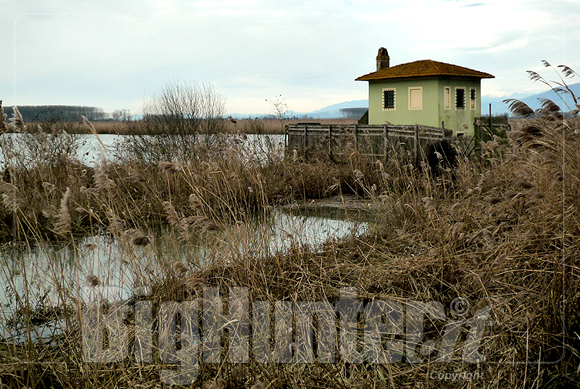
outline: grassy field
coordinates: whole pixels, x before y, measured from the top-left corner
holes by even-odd
[[[295,119],[282,121],[274,119],[243,119],[231,121],[228,119],[224,119],[221,124],[221,128],[222,132],[236,134],[284,134],[284,125],[300,123],[344,124],[354,124],[358,121],[354,119]],[[139,135],[147,134],[147,129],[142,121],[130,121],[126,122],[118,121],[99,121],[91,123],[98,134]],[[75,123],[68,122],[66,123],[27,123],[27,126],[32,130],[38,126],[41,126],[45,132],[50,132],[51,127],[65,130],[70,134],[88,134],[92,132],[81,122]]]
[[[228,122],[227,127],[230,133],[235,133],[239,132],[249,134],[284,134],[284,125],[303,123],[339,124],[355,124],[359,121],[355,119],[300,119],[284,120],[282,121],[274,119],[244,119],[242,120],[236,120],[235,123]]]
[[[241,364],[225,357],[235,352],[234,340],[224,335],[220,358],[195,365],[196,377],[187,387],[224,388],[251,388],[330,387],[341,388],[572,387],[578,383],[580,308],[577,292],[580,288],[579,245],[580,125],[577,118],[563,120],[548,110],[539,118],[519,121],[506,139],[497,138],[484,144],[482,154],[458,159],[457,166],[445,166],[444,155],[436,175],[426,164],[414,166],[402,159],[371,160],[350,148],[347,163],[335,164],[321,150],[306,161],[297,156],[283,157],[273,148],[259,160],[239,142],[238,129],[260,125],[269,132],[279,130],[280,122],[256,123],[247,120],[229,124],[233,135],[207,135],[198,142],[165,140],[127,145],[118,151],[118,160],[85,167],[73,157],[78,140],[66,134],[25,133],[19,153],[7,137],[0,138],[4,160],[10,160],[1,182],[0,231],[7,250],[17,250],[55,242],[78,254],[77,261],[87,260],[78,239],[98,232],[116,240],[122,254],[123,269],[135,275],[137,283],[151,288],[148,295],[128,301],[132,310],[140,301],[152,304],[157,332],[152,338],[152,355],[146,361],[131,352],[120,360],[88,361],[82,338],[85,306],[57,273],[48,273],[61,305],[36,304],[37,286],[31,283],[22,290],[7,284],[7,290],[15,296],[15,313],[9,318],[3,309],[0,323],[6,330],[18,325],[30,334],[23,344],[0,341],[0,383],[8,387],[63,388],[169,387],[162,371],[177,365],[163,353],[167,335],[176,342],[184,367],[195,348],[163,326],[167,318],[187,317],[184,310],[177,316],[166,310],[168,302],[189,302],[205,307],[215,303],[203,290],[211,286],[227,297],[231,287],[246,288],[249,302],[285,302],[301,308],[300,302],[338,303],[345,288],[356,288],[367,319],[341,329],[338,344],[376,330],[377,337],[350,351],[338,353],[330,364],[319,351],[301,362],[296,329],[293,342],[296,357],[288,363],[265,363],[252,354]],[[289,251],[254,255],[265,242],[245,241],[244,229],[256,215],[265,215],[276,205],[350,195],[371,203],[376,222],[366,236],[328,242],[319,250],[295,243]],[[249,250],[233,250],[202,265],[194,258],[176,261],[171,252],[197,250],[200,241],[216,242],[225,231],[232,231]],[[33,325],[57,318],[67,321],[67,330],[49,342],[32,342]],[[406,321],[388,329],[387,317],[379,314],[371,327],[372,309],[386,301],[406,307]],[[411,313],[415,302],[433,303],[423,323],[423,338],[413,338]],[[402,340],[402,361],[375,364],[372,355],[383,356],[387,342]],[[435,351],[458,324],[449,359],[439,362]],[[137,316],[129,315],[120,322],[127,327],[127,344],[134,345],[138,333]],[[486,319],[476,353],[470,347],[478,321]],[[313,320],[316,344],[323,344],[322,315]],[[105,283],[93,274],[79,274],[80,281],[90,287]],[[154,231],[164,230],[165,246],[154,243]],[[119,340],[111,328],[102,341],[110,345]],[[232,301],[223,307],[232,315],[239,311]],[[178,333],[185,333],[189,322],[183,320]],[[250,327],[255,331],[261,323],[255,320]],[[107,305],[112,316],[116,305]],[[107,132],[94,123],[97,132]],[[297,315],[286,324],[298,322]],[[486,361],[473,359],[480,354]]]

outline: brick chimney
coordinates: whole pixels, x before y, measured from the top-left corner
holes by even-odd
[[[387,49],[383,47],[382,47],[378,50],[378,54],[376,58],[376,67],[377,71],[378,71],[385,68],[389,68],[390,66],[390,58]]]

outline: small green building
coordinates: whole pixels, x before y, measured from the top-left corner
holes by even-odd
[[[430,60],[420,60],[391,67],[389,54],[385,48],[380,48],[376,59],[377,71],[356,78],[356,81],[369,81],[369,124],[382,124],[405,125],[420,124],[453,130],[454,135],[461,133],[468,135],[474,135],[474,118],[481,116],[481,78],[495,78],[490,74],[459,66]]]

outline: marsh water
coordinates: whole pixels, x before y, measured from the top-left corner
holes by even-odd
[[[115,159],[117,149],[123,147],[123,143],[129,136],[125,135],[103,134],[97,136],[85,134],[76,134],[71,136],[74,140],[70,140],[62,143],[73,143],[78,147],[74,156],[82,163],[89,165],[100,163],[102,159],[111,160]],[[262,158],[267,153],[273,152],[283,155],[284,151],[284,135],[262,135],[251,134],[247,135],[235,135],[235,143],[242,146],[240,149],[249,150],[258,158]],[[17,148],[21,147],[23,134],[13,133],[1,134],[12,148]],[[4,151],[0,155],[0,167],[4,168],[4,157],[7,151],[9,154],[12,150]],[[58,147],[60,142],[52,142]]]
[[[259,257],[278,251],[284,251],[297,245],[316,250],[328,239],[336,239],[364,234],[369,229],[369,223],[344,211],[337,210],[297,211],[290,212],[274,209],[246,223],[236,224],[221,231],[202,236],[186,244],[170,230],[164,231],[144,231],[151,243],[142,247],[131,245],[121,239],[116,239],[105,233],[88,236],[66,245],[49,242],[32,244],[21,242],[0,249],[0,318],[0,338],[22,340],[25,332],[31,337],[29,328],[19,328],[13,314],[26,308],[49,307],[74,302],[81,303],[100,298],[111,300],[125,300],[137,295],[146,294],[151,283],[166,275],[176,261],[184,264],[188,270],[185,276],[214,261],[228,261],[234,257],[254,256]],[[83,134],[78,151],[78,159],[85,164],[99,163],[101,158],[113,159],[113,151],[123,140],[123,136],[113,135],[103,135],[98,138]],[[283,135],[265,136],[253,135],[245,139],[258,154],[267,148],[278,147],[283,149]],[[44,337],[44,331],[54,334],[63,323],[52,321],[38,326],[31,338]],[[91,285],[90,279],[98,280],[98,285]]]
[[[79,137],[79,146],[77,156],[81,162],[88,164],[99,163],[102,156],[109,160],[114,159],[115,153],[115,149],[122,146],[124,141],[127,136],[123,135],[103,134],[98,137],[91,135],[75,135]],[[241,143],[245,150],[251,150],[259,159],[264,154],[270,152],[275,152],[282,155],[284,150],[284,135],[262,135],[251,134],[242,136],[236,136],[236,140]]]
[[[47,307],[86,302],[102,298],[112,301],[124,300],[147,293],[150,282],[163,278],[177,261],[186,265],[189,270],[182,276],[189,277],[196,269],[214,261],[228,262],[232,257],[255,256],[260,257],[276,251],[284,251],[294,245],[307,246],[315,251],[328,239],[362,235],[368,230],[368,223],[345,220],[321,211],[316,215],[295,215],[279,210],[272,210],[265,220],[257,220],[250,225],[239,224],[186,244],[170,231],[151,231],[148,235],[152,244],[142,247],[130,245],[123,241],[117,241],[109,235],[102,234],[85,237],[72,244],[62,245],[51,243],[5,247],[0,253],[0,284],[3,288],[0,292],[0,338],[11,338],[22,339],[24,328],[19,331],[4,324],[13,319],[14,313],[24,308]],[[33,337],[42,337],[43,332],[53,333],[52,326],[59,324],[52,322],[38,326]],[[93,287],[88,281],[91,276],[97,277],[99,284]]]

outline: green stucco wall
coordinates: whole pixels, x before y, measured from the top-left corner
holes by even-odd
[[[392,124],[399,125],[412,125],[416,123],[433,126],[437,126],[438,114],[438,84],[437,79],[417,79],[413,80],[407,80],[384,82],[369,82],[369,124],[383,124],[387,121]],[[409,87],[422,87],[422,110],[408,110],[409,98]],[[382,92],[384,88],[393,88],[396,90],[395,97],[395,110],[383,110],[382,105]]]
[[[467,135],[473,135],[474,131],[474,123],[475,117],[481,117],[481,81],[478,79],[456,79],[442,78],[438,80],[439,84],[439,127],[441,127],[441,122],[445,122],[445,128],[453,130],[455,135],[458,132],[463,132]],[[465,109],[459,110],[455,108],[455,87],[464,87],[466,91]],[[446,110],[444,104],[444,91],[445,87],[451,87],[451,106],[449,110]],[[470,102],[470,91],[472,87],[476,89],[475,109],[471,109]]]
[[[369,82],[369,124],[383,124],[387,122],[396,125],[407,125],[420,124],[437,127],[442,127],[442,121],[446,129],[452,129],[454,133],[464,132],[468,135],[472,135],[474,118],[481,115],[481,84],[479,79],[420,78],[411,79]],[[409,87],[422,87],[422,110],[409,110]],[[382,91],[386,88],[392,88],[396,89],[395,100],[395,110],[383,110]],[[459,110],[455,108],[455,87],[464,87],[466,91],[465,109]],[[444,96],[445,87],[451,87],[451,104],[450,109],[445,109]],[[470,108],[470,88],[475,88],[476,92],[475,109]]]

